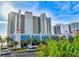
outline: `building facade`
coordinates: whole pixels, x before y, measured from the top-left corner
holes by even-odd
[[[63,26],[64,28],[63,24],[57,24],[54,26],[53,27],[54,34],[55,34],[59,35],[64,33],[64,32],[63,28],[64,30]]]
[[[8,14],[8,22],[7,35],[10,37],[12,37],[12,35],[16,35],[18,32],[19,30],[19,34],[28,34],[26,35],[35,34],[51,34],[51,18],[46,16],[46,14],[45,13],[41,13],[41,15],[39,16],[33,16],[32,12],[25,11],[24,15],[23,13],[22,15],[20,9],[19,12],[12,12]]]
[[[33,17],[33,34],[39,34],[40,32],[40,17],[34,16]]]
[[[26,10],[25,15],[25,34],[33,34],[33,17],[32,12],[27,12]]]
[[[70,23],[69,26],[69,30],[70,34],[73,34],[74,35],[76,30],[79,30],[79,22],[74,22],[76,23]]]
[[[79,29],[79,22],[72,22],[74,23],[66,24],[58,24],[54,26],[53,25],[53,30],[54,34],[64,35],[68,34],[69,35],[75,35],[75,31],[78,31]]]

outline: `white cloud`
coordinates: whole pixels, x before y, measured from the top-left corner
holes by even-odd
[[[37,9],[39,4],[40,3],[36,3],[31,9],[32,11]]]
[[[1,14],[6,20],[8,17],[8,13],[12,12],[10,11],[15,11],[16,9],[9,3],[3,2],[1,6]]]
[[[10,13],[12,11],[16,11],[16,10],[12,4],[11,2],[1,2],[0,7],[0,15],[4,17],[5,21],[0,21],[0,25],[6,24],[5,25],[5,29],[3,26],[1,29],[3,28],[4,30],[4,32],[0,33],[0,35],[6,35],[7,33],[7,25],[8,13]]]
[[[0,21],[0,23],[8,24],[7,23],[6,21]]]
[[[77,4],[72,8],[75,9],[79,9],[79,4]]]

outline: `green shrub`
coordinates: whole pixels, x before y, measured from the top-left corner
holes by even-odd
[[[53,40],[49,39],[45,41],[46,43],[47,44],[43,44],[41,43],[38,47],[37,55],[39,56],[48,57],[46,56],[51,57],[78,57],[79,55],[79,36],[75,36],[73,41],[71,43],[68,38],[67,40],[65,37],[60,37],[58,41],[57,40]]]

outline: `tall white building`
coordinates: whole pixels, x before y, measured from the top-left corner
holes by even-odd
[[[27,12],[26,10],[25,15],[25,34],[33,34],[33,17],[32,12]]]
[[[49,34],[50,33],[51,35],[51,18],[46,16],[46,14],[45,13],[41,13],[41,15],[39,16],[33,16],[32,12],[25,11],[24,15],[23,13],[22,15],[20,9],[19,12],[12,12],[8,14],[8,25],[7,32],[8,36],[12,38],[12,35],[16,35],[19,31],[19,34],[25,34],[23,35],[29,34],[27,35],[34,34]]]
[[[70,35],[75,35],[75,31],[78,30],[79,30],[79,22],[72,22],[74,23],[66,24],[57,24],[54,26],[53,27],[53,32],[54,34],[63,35],[67,35],[65,34]]]
[[[46,23],[47,25],[46,21],[46,17],[45,13],[42,13],[40,16],[40,20],[41,32],[43,34],[47,34],[47,26]]]
[[[64,34],[64,25],[62,24],[55,24],[57,25],[53,26],[53,33],[59,35]]]
[[[64,24],[63,27],[64,35],[69,34],[70,34],[69,29],[69,24]]]
[[[72,22],[74,23],[70,23],[69,26],[69,30],[70,34],[71,34],[75,35],[75,31],[78,30],[79,30],[79,22]]]

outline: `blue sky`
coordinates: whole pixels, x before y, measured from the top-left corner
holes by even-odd
[[[49,17],[51,17],[52,21],[52,25],[56,24],[57,23],[65,23],[63,24],[70,23],[75,21],[79,21],[79,2],[77,1],[72,1],[74,2],[70,1],[59,1],[61,2],[55,1],[34,1],[26,2],[28,1],[23,1],[19,2],[21,1],[15,1],[17,2],[13,1],[15,2],[10,1],[12,2],[8,1],[10,2],[0,2],[0,7],[4,7],[2,6],[7,4],[5,3],[7,3],[12,6],[13,9],[17,10],[21,9],[23,13],[25,11],[29,11],[33,12],[34,15],[38,15],[39,17],[40,13],[44,13],[42,12],[47,13],[45,14]],[[0,35],[5,34],[6,34],[7,29],[6,31],[7,26],[6,28],[7,22],[6,24],[7,18],[4,17],[4,13],[2,14],[1,12],[3,11],[0,11]],[[8,9],[4,9],[6,10],[2,12],[4,12]]]

